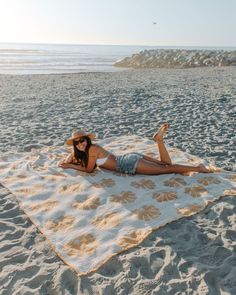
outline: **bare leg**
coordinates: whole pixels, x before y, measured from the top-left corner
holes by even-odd
[[[172,162],[170,158],[169,154],[165,146],[163,138],[164,133],[166,132],[169,127],[169,124],[166,123],[162,125],[158,131],[154,134],[153,138],[157,143],[160,155],[160,157],[161,161],[167,164],[172,164]]]
[[[154,175],[164,174],[175,173],[195,172],[199,172],[206,173],[211,172],[202,164],[201,164],[197,166],[189,166],[174,164],[165,165],[161,165],[154,163],[151,162],[144,159],[140,159],[138,162],[137,166],[136,171],[137,174]]]
[[[144,159],[152,163],[155,163],[161,165],[169,165],[166,163],[161,161],[146,155],[143,155],[143,159]]]

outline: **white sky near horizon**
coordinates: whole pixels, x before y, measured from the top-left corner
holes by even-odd
[[[41,43],[78,44],[98,44],[131,45],[178,46],[236,46],[236,0],[0,0],[0,42]]]

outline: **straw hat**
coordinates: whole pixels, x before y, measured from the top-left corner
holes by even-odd
[[[83,130],[80,130],[76,131],[72,133],[72,137],[70,139],[66,140],[66,144],[69,145],[73,145],[73,141],[75,140],[79,140],[78,139],[84,136],[88,136],[90,139],[94,139],[96,138],[96,134],[94,133],[87,133]]]

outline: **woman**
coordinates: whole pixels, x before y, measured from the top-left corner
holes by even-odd
[[[174,164],[173,165],[163,140],[163,136],[170,124],[166,124],[162,125],[158,132],[154,134],[153,138],[159,148],[160,160],[138,153],[129,153],[120,156],[116,156],[106,150],[102,147],[96,144],[92,144],[91,140],[95,138],[95,134],[88,134],[83,131],[74,132],[69,140],[65,141],[69,145],[73,145],[73,150],[66,160],[59,164],[59,167],[66,168],[64,169],[70,168],[90,173],[98,166],[110,170],[130,174],[138,174],[155,175],[172,173],[201,172],[205,173],[210,172],[203,164],[196,166],[189,166]]]

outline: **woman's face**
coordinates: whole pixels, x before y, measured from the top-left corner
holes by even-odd
[[[77,149],[81,151],[85,151],[87,146],[87,139],[83,137],[81,137],[81,138],[76,141],[75,141]]]

